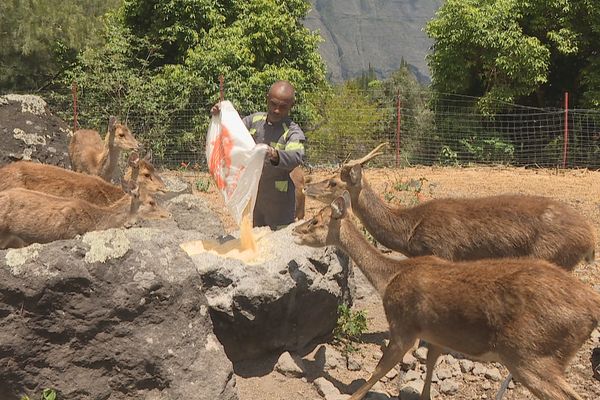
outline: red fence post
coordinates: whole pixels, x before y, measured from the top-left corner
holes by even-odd
[[[400,146],[401,124],[401,102],[400,93],[398,89],[397,94],[397,114],[396,137],[396,168],[398,168],[400,164]]]
[[[74,131],[78,131],[78,120],[77,99],[77,85],[75,81],[72,82],[72,87],[73,107],[73,112],[74,118],[73,125]]]
[[[568,96],[568,92],[565,92],[564,101],[565,102],[564,109],[565,107],[564,116],[564,136],[563,157],[563,168],[566,168],[568,151]]]

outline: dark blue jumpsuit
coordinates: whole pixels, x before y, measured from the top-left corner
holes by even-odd
[[[280,162],[276,165],[266,158],[259,185],[253,219],[253,226],[268,226],[272,229],[278,229],[295,221],[295,187],[289,175],[290,171],[304,162],[304,145],[306,138],[300,127],[289,118],[276,123],[267,123],[267,112],[258,112],[243,118],[244,125],[248,128],[256,143],[264,143],[278,150]]]

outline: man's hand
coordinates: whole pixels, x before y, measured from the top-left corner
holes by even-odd
[[[210,111],[211,115],[215,116],[219,114],[220,112],[220,103],[217,103],[212,107]]]
[[[266,158],[270,160],[273,164],[278,164],[279,162],[279,154],[277,150],[272,147],[269,146],[267,149],[266,156]]]

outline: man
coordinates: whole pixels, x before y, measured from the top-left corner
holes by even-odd
[[[305,135],[299,126],[289,118],[289,114],[295,102],[295,91],[290,82],[281,80],[274,83],[270,88],[267,94],[267,112],[260,112],[252,114],[243,118],[243,122],[256,142],[267,144],[268,148],[259,185],[253,217],[253,226],[268,226],[272,229],[278,229],[293,222],[295,218],[295,188],[294,183],[290,177],[290,172],[295,168],[303,164]],[[220,108],[216,105],[210,110],[213,115],[218,114]]]

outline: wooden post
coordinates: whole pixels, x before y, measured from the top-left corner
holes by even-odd
[[[219,78],[220,96],[219,98],[221,102],[222,101],[224,100],[224,76],[221,74],[219,77]]]
[[[397,114],[396,137],[396,168],[398,168],[400,164],[400,145],[401,139],[400,141],[401,129],[401,100],[399,90],[397,92]]]

